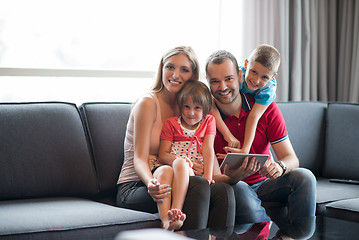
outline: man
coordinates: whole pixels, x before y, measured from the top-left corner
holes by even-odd
[[[231,169],[226,165],[222,174],[219,169],[219,165],[215,163],[214,172],[214,181],[219,182],[225,182],[231,184],[235,192],[236,204],[236,223],[257,223],[273,221],[279,226],[275,239],[305,238],[313,234],[315,217],[315,191],[316,181],[314,175],[308,170],[299,168],[299,161],[290,142],[283,117],[277,105],[274,101],[268,107],[258,123],[255,138],[249,153],[270,154],[271,145],[279,162],[274,161],[271,157],[260,170],[256,160],[247,158],[239,168]],[[206,63],[206,73],[212,95],[225,123],[233,135],[241,142],[244,138],[244,131],[247,117],[254,103],[253,96],[244,94],[239,91],[240,81],[239,67],[235,58],[231,53],[224,51],[217,51],[210,56]],[[217,133],[215,149],[220,163],[226,152],[236,152],[235,148],[229,148],[222,135]],[[267,215],[266,210],[262,207],[261,202],[280,202],[286,204],[288,211],[276,211]]]

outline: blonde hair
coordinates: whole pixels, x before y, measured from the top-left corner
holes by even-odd
[[[263,44],[254,49],[253,51],[250,55],[248,59],[248,64],[252,63],[257,62],[261,64],[265,67],[275,72],[277,72],[280,64],[280,54],[278,50],[274,47],[270,45],[264,44]]]
[[[212,107],[212,97],[209,89],[203,82],[194,80],[187,80],[181,90],[179,92],[177,98],[177,103],[180,111],[182,112],[183,107],[184,103],[188,97],[191,97],[193,102],[201,105],[203,109],[203,117],[205,117],[210,111]]]
[[[152,88],[153,93],[154,92],[158,92],[162,90],[164,86],[162,79],[163,81],[162,71],[164,64],[168,58],[169,58],[175,55],[182,54],[186,55],[190,61],[191,62],[192,70],[192,76],[191,80],[199,80],[199,66],[198,59],[193,49],[189,46],[179,46],[170,50],[162,56],[161,61],[158,68],[157,77],[156,81]]]

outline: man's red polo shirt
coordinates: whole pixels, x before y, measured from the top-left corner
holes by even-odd
[[[272,102],[258,122],[256,133],[253,143],[250,150],[250,153],[261,154],[270,154],[270,146],[288,138],[288,134],[283,116],[276,103]],[[242,107],[239,118],[233,115],[225,115],[220,111],[222,117],[225,123],[233,135],[243,144],[246,120],[254,103],[253,96],[241,93],[242,101]],[[215,153],[225,153],[223,148],[228,145],[219,131],[217,131],[215,142]],[[262,181],[266,178],[257,173],[242,180],[249,184],[253,184]],[[220,165],[223,160],[218,160]]]

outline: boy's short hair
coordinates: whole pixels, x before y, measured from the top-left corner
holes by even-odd
[[[262,44],[253,50],[248,59],[248,63],[250,64],[253,62],[257,62],[261,64],[265,67],[275,72],[277,72],[280,64],[280,54],[278,50],[274,47],[270,45],[264,44]]]
[[[210,111],[212,107],[212,96],[209,89],[203,82],[199,81],[191,80],[187,80],[184,85],[177,95],[177,103],[180,110],[182,112],[183,105],[185,101],[189,96],[191,97],[193,102],[201,105],[203,109],[203,117],[205,117]]]
[[[225,50],[218,50],[210,55],[207,59],[205,67],[206,75],[208,72],[208,65],[211,64],[222,64],[226,59],[230,59],[234,65],[237,71],[238,74],[239,72],[239,66],[237,61],[233,54]]]

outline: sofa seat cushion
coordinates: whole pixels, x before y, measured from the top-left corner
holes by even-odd
[[[317,200],[316,198],[317,206],[317,210],[316,208],[317,215],[327,215],[327,210],[326,205],[329,203],[342,200],[357,198],[359,198],[359,189],[358,185],[352,184],[340,183],[330,182],[330,180],[326,178],[318,177],[317,180]]]
[[[321,204],[324,203],[328,203],[336,201],[357,198],[359,198],[359,186],[354,184],[340,183],[330,182],[329,179],[323,178],[317,178],[317,203]]]
[[[347,220],[359,222],[359,198],[354,198],[356,199],[350,199],[333,202],[326,205],[327,209],[328,216],[334,217]]]
[[[36,199],[24,200],[6,201],[0,202],[0,236],[5,235],[19,234],[39,232],[58,231],[78,229],[100,227],[114,225],[124,225],[128,224],[148,221],[153,222],[152,226],[160,226],[157,215],[120,208],[104,204],[89,200],[77,198],[47,198],[45,199]]]

